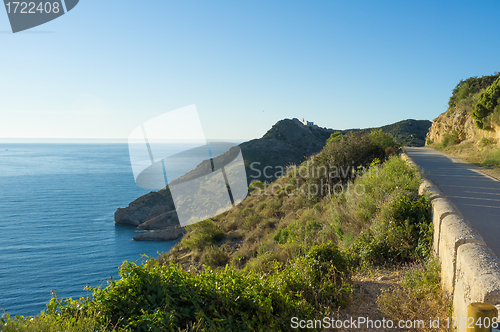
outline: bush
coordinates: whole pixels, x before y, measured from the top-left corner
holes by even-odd
[[[348,277],[350,270],[347,258],[345,256],[337,247],[334,243],[330,242],[312,247],[305,257],[310,261],[310,271],[312,279],[318,282],[322,281],[325,277],[332,278],[334,283],[340,284]]]
[[[282,229],[280,229],[278,230],[273,237],[274,241],[275,241],[281,244],[285,244],[286,243],[290,232],[288,228],[286,227]]]
[[[494,150],[492,151],[488,151],[487,155],[485,159],[482,163],[483,168],[484,167],[491,168],[496,168],[500,167],[500,151],[498,150]]]
[[[350,133],[346,135],[341,136],[338,141],[332,141],[325,146],[322,152],[315,157],[311,166],[308,170],[307,181],[307,189],[313,188],[318,189],[313,194],[309,193],[308,198],[316,199],[334,193],[337,187],[336,183],[346,184],[354,179],[358,170],[364,167],[368,167],[375,158],[384,159],[386,146],[388,139],[393,137],[382,132],[377,131],[370,134],[365,132]]]
[[[120,280],[110,282],[106,288],[92,288],[93,300],[85,299],[76,303],[58,305],[49,315],[56,317],[64,317],[69,309],[89,313],[98,313],[99,324],[137,331],[175,331],[189,329],[195,326],[200,330],[217,331],[259,331],[264,327],[268,330],[289,330],[290,319],[294,316],[313,317],[314,313],[311,306],[298,294],[291,296],[282,286],[276,285],[273,278],[264,278],[253,272],[242,274],[229,267],[222,271],[205,270],[197,274],[184,270],[179,266],[171,263],[167,265],[151,264],[147,267],[125,262],[120,269]],[[50,302],[58,303],[56,298]]]
[[[403,192],[397,192],[393,198],[383,207],[376,221],[367,232],[358,237],[358,238],[349,250],[355,264],[373,264],[415,261],[421,261],[425,259],[430,255],[432,239],[432,224],[430,220],[430,204],[425,196],[417,196]]]
[[[485,147],[493,144],[495,142],[493,141],[494,140],[484,137],[479,141],[479,145],[482,147]]]
[[[454,130],[451,134],[445,135],[442,141],[442,148],[445,148],[452,145],[458,144],[460,141],[458,132]]]
[[[373,142],[384,150],[386,150],[391,147],[394,151],[395,147],[397,150],[400,146],[399,144],[395,142],[394,138],[392,135],[385,132],[381,129],[377,130],[375,130],[370,133],[370,137]]]
[[[454,89],[451,97],[448,104],[450,108],[454,108],[458,102],[463,100],[468,99],[472,96],[489,87],[500,75],[496,72],[494,75],[478,77],[471,77],[465,80],[461,80]]]
[[[202,262],[211,267],[215,268],[221,266],[223,266],[228,262],[229,258],[229,254],[217,246],[212,246],[210,247],[204,251],[204,253],[202,257]]]
[[[8,313],[4,317],[0,316],[0,331],[36,332],[42,331],[45,332],[56,332],[60,331],[71,332],[101,331],[100,332],[112,331],[112,328],[107,328],[98,323],[96,317],[89,317],[82,314],[68,314],[64,316],[52,315],[47,315],[43,314],[36,317],[25,317],[17,315],[12,318]]]
[[[265,188],[265,184],[262,182],[257,180],[253,180],[248,187],[248,189],[250,192],[257,191],[255,192],[260,192],[264,190]]]
[[[487,126],[485,122],[486,117],[494,112],[495,107],[499,104],[500,100],[500,76],[486,89],[486,91],[481,94],[477,103],[474,107],[472,114],[472,117],[476,120],[476,124],[478,128],[483,129],[487,129]]]
[[[249,230],[254,228],[260,223],[261,219],[262,219],[260,215],[254,214],[250,214],[244,218],[245,220],[243,227],[244,229]]]
[[[330,137],[328,139],[326,143],[328,144],[331,143],[336,142],[340,140],[342,135],[341,134],[340,132],[336,132],[332,133]]]
[[[187,226],[186,228],[188,232],[184,236],[181,243],[190,249],[202,249],[211,245],[215,244],[220,241],[224,238],[224,232],[215,222],[210,219],[209,219]]]
[[[312,247],[306,255],[284,265],[276,264],[275,271],[280,271],[271,274],[271,281],[290,294],[301,294],[308,303],[314,303],[316,309],[327,309],[332,310],[338,308],[338,306],[344,307],[349,304],[352,291],[352,286],[348,283],[350,275],[350,268],[347,257],[332,243],[330,242],[325,244]]]

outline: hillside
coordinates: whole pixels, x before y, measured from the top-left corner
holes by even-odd
[[[410,120],[405,120],[392,124],[380,127],[383,131],[390,134],[394,137],[395,141],[402,145],[407,146],[424,146],[425,142],[426,136],[432,124],[432,122],[428,120]]]
[[[248,184],[255,180],[266,182],[271,182],[281,175],[286,167],[290,165],[298,165],[311,156],[320,152],[331,134],[338,132],[344,135],[350,132],[359,132],[363,129],[337,130],[305,125],[297,119],[285,119],[278,122],[259,139],[256,139],[240,144],[241,151],[244,159]],[[134,237],[135,240],[168,240],[177,238],[183,234],[184,230],[180,227],[168,187],[159,191],[141,196],[125,208],[118,208],[115,214],[115,223],[132,225],[147,231]],[[379,128],[368,128],[367,131],[382,129],[386,132],[392,134],[396,142],[403,145],[422,146],[424,142],[423,138],[431,123],[426,120],[405,120]],[[205,161],[194,170],[184,176],[183,179],[195,178],[205,170],[209,161]],[[225,154],[213,159],[215,164],[222,164],[221,159],[226,158]]]

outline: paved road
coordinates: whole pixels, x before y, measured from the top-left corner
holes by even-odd
[[[425,177],[430,180],[456,205],[463,215],[476,229],[484,239],[487,245],[500,257],[500,181],[493,178],[480,172],[476,166],[459,162],[448,157],[444,154],[429,148],[415,148],[405,147],[407,154],[423,169]]]

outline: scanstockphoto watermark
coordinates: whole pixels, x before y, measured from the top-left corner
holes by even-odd
[[[363,330],[382,329],[405,329],[409,330],[424,329],[440,329],[444,328],[449,329],[473,329],[477,328],[484,330],[498,331],[499,323],[497,317],[479,317],[475,319],[472,317],[448,317],[444,319],[437,317],[431,317],[427,320],[422,319],[418,320],[401,320],[395,321],[388,319],[371,319],[368,317],[361,317],[345,319],[336,319],[332,317],[325,317],[322,319],[301,319],[297,317],[291,317],[291,329],[329,329],[331,328],[352,330],[357,329]]]
[[[16,1],[4,0],[4,3],[11,27],[13,33],[23,31],[44,24],[57,18],[72,10],[79,2],[79,0],[43,0],[21,1]]]
[[[291,317],[291,329],[331,329],[329,328],[354,330],[355,329],[365,330],[380,329],[408,329],[439,328],[441,324],[439,318],[435,319],[430,318],[428,321],[424,320],[403,320],[395,321],[383,318],[381,319],[371,319],[368,317],[359,317],[355,318],[351,317],[348,319],[337,319],[330,317],[325,317],[322,319],[301,319],[297,317]]]
[[[365,194],[366,190],[364,185],[360,183],[355,183],[354,180],[365,176],[378,176],[379,169],[376,164],[368,168],[359,167],[353,164],[345,167],[333,165],[327,166],[321,166],[313,165],[309,161],[299,167],[293,166],[289,167],[275,166],[269,166],[261,167],[261,163],[257,162],[250,163],[250,179],[252,179],[250,185],[251,195],[276,195],[280,194],[293,195],[304,195],[310,198],[318,195],[323,196],[332,194],[336,196],[344,194],[361,196]],[[283,175],[295,180],[290,181],[285,184],[277,183],[269,183],[268,180],[283,177]],[[262,183],[259,179],[263,179],[267,180]]]

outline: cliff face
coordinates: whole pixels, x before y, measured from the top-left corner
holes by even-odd
[[[446,135],[450,135],[456,131],[459,141],[471,141],[478,142],[483,138],[500,139],[500,128],[494,124],[490,130],[482,130],[476,127],[475,122],[470,113],[465,110],[457,108],[458,109],[445,111],[435,119],[425,139],[434,143],[441,143]]]

